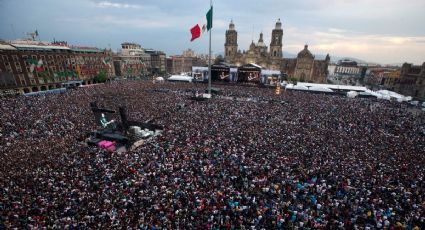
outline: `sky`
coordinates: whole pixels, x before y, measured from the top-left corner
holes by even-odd
[[[214,10],[212,36],[212,54],[221,54],[224,50],[225,32],[228,27],[230,20],[234,21],[238,35],[239,50],[247,50],[252,40],[258,41],[259,33],[263,31],[265,44],[269,45],[271,33],[279,17],[283,25],[283,52],[297,54],[307,43],[312,54],[323,55],[328,53],[332,56],[358,58],[366,61],[384,64],[391,64],[407,62],[417,64],[425,63],[425,0],[255,0],[213,0]],[[197,24],[203,25],[210,4],[210,0],[0,0],[0,39],[9,40],[26,37],[28,32],[38,30],[40,41],[66,40],[70,44],[92,46],[117,50],[122,42],[136,42],[144,47],[164,51],[168,55],[180,54],[189,47],[199,53],[208,53],[208,33],[203,33],[200,39],[190,42],[190,28]]]

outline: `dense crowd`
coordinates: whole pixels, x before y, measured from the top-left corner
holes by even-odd
[[[419,132],[425,116],[422,112],[414,114],[408,105],[393,102],[296,92],[284,92],[280,95],[274,95],[274,89],[253,87],[221,86],[221,95],[206,102],[190,101],[184,92],[205,90],[205,85],[178,83],[155,84],[141,81],[113,82],[113,83],[78,89],[55,95],[0,99],[0,229],[118,229],[320,229],[425,229],[425,137]],[[143,121],[150,120],[164,126],[166,130],[153,142],[132,151],[113,153],[88,146],[82,141],[88,132],[98,128],[88,104],[93,101],[112,109],[122,105],[128,106],[130,119]]]

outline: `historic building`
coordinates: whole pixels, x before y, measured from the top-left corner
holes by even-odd
[[[425,62],[421,65],[415,65],[404,63],[401,68],[401,72],[397,82],[395,84],[395,91],[402,94],[422,99],[425,99]]]
[[[151,63],[150,64],[150,70],[149,72],[153,75],[159,74],[161,75],[166,73],[166,55],[164,52],[150,49],[146,49],[145,52],[149,54]]]
[[[225,42],[224,46],[225,50],[225,62],[239,66],[254,63],[266,69],[275,70],[279,70],[291,78],[301,81],[319,82],[322,83],[326,82],[327,70],[330,59],[329,55],[326,56],[325,60],[317,60],[308,49],[307,44],[303,50],[298,53],[297,58],[283,58],[282,51],[282,47],[283,33],[282,24],[279,19],[276,23],[271,35],[270,49],[264,42],[262,32],[257,43],[252,42],[249,48],[249,50],[241,52],[238,48],[237,39],[237,32],[235,28],[235,24],[231,21],[225,35]]]
[[[116,55],[114,57],[115,75],[121,77],[138,77],[142,75],[146,75],[149,73],[151,64],[151,55],[145,52],[145,51],[140,44],[134,43],[125,42],[121,44],[121,51]]]
[[[367,68],[366,66],[361,66],[355,61],[347,59],[343,59],[345,60],[339,60],[337,64],[332,64],[328,65],[328,78],[327,76],[328,81],[329,81],[334,84],[351,85],[357,85],[362,84],[362,81],[365,76]]]
[[[192,71],[192,67],[195,66],[203,66],[207,64],[204,57],[203,56],[197,55],[196,55],[194,51],[190,49],[183,51],[182,55],[174,55],[167,58],[166,64],[167,73],[173,74],[188,73]]]
[[[10,42],[0,42],[0,91],[4,93],[19,94],[53,89],[62,87],[64,82],[72,80],[77,80],[83,84],[89,84],[94,83],[96,76],[102,72],[109,78],[113,75],[112,54],[111,50],[105,50],[92,47],[72,46],[63,41],[59,42],[45,42],[27,39],[29,40],[18,40]]]

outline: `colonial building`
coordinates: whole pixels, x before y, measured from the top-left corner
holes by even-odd
[[[241,52],[238,48],[237,39],[237,32],[233,20],[229,25],[229,29],[226,31],[224,49],[225,47],[225,62],[240,66],[252,63],[254,63],[266,69],[275,70],[279,70],[283,73],[285,73],[290,77],[300,81],[320,82],[321,83],[326,82],[328,64],[330,60],[329,55],[327,55],[325,60],[316,60],[309,50],[307,45],[299,53],[295,59],[283,58],[282,51],[282,45],[283,33],[282,24],[279,19],[275,24],[275,28],[272,30],[270,48],[264,43],[263,35],[261,32],[257,43],[252,42],[248,51]]]
[[[154,75],[157,74],[164,74],[166,71],[166,56],[164,52],[150,49],[147,49],[144,51],[150,55],[151,64],[150,62],[150,73]]]
[[[421,65],[415,65],[404,63],[401,68],[401,72],[398,81],[395,85],[395,91],[402,94],[422,99],[425,99],[425,62]]]
[[[168,73],[173,74],[187,73],[192,71],[192,67],[195,66],[203,66],[207,64],[204,58],[203,58],[198,55],[196,55],[194,51],[190,49],[183,51],[182,55],[175,55],[168,57],[166,62],[167,64],[166,68]]]
[[[350,85],[354,85],[361,84],[361,80],[364,78],[366,71],[367,68],[364,66],[359,66],[357,62],[352,60],[346,59],[342,60],[341,60],[336,64],[332,64],[328,65],[328,80],[333,83],[335,84]]]
[[[121,44],[121,51],[114,57],[114,61],[115,71],[116,76],[125,77],[137,77],[148,74],[150,70],[151,62],[151,55],[145,52],[141,45],[134,43],[125,42]]]
[[[83,84],[89,84],[94,83],[96,76],[102,72],[109,78],[113,75],[114,71],[112,63],[112,53],[108,50],[104,50],[93,47],[72,46],[64,42],[44,42],[32,40],[18,40],[10,42],[0,42],[0,91],[4,92],[6,91],[19,94],[58,88],[62,87],[62,83],[72,80],[78,80]]]

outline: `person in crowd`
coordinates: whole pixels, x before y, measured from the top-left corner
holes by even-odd
[[[412,114],[407,105],[394,102],[287,91],[276,96],[273,89],[250,87],[220,85],[221,95],[204,102],[189,101],[187,92],[204,91],[204,85],[171,83],[157,84],[145,81],[111,82],[113,83],[67,91],[63,94],[29,97],[22,96],[0,100],[0,229],[241,229],[425,229],[425,137],[419,133],[425,114]],[[91,131],[98,129],[89,105],[93,100],[115,109],[124,104],[129,110],[129,119],[143,121],[152,120],[165,127],[163,133],[155,139],[156,144],[146,144],[133,151],[111,153],[85,144],[82,140]],[[186,109],[177,109],[181,103],[187,103]]]

